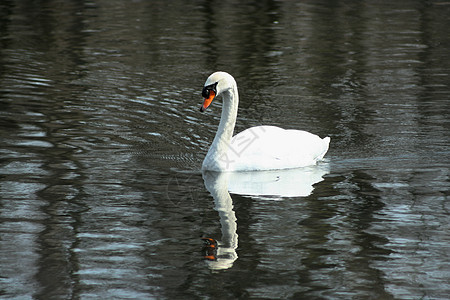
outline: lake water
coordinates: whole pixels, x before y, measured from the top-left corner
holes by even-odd
[[[435,299],[447,299],[450,294],[450,170],[450,2],[440,1],[258,1],[244,4],[239,1],[16,1],[0,2],[0,299]],[[306,130],[332,140],[325,161],[314,167],[288,172],[267,173],[263,178],[248,173],[235,177],[200,172],[201,163],[215,134],[220,116],[220,100],[204,113],[199,113],[202,87],[207,77],[216,70],[225,70],[237,79],[241,101],[235,133],[255,125],[271,125]],[[202,236],[220,241],[217,251],[203,247]],[[290,180],[286,185],[276,184],[266,178]]]

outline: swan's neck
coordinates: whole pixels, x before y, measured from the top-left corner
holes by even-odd
[[[220,123],[213,142],[211,148],[224,148],[228,148],[229,143],[232,137],[236,121],[238,106],[238,95],[235,88],[223,93],[223,105]]]
[[[227,155],[229,151],[229,145],[232,138],[237,116],[239,98],[236,85],[223,93],[223,106],[219,126],[212,144],[208,152],[204,162],[204,167],[206,163],[207,169],[225,170],[223,163],[227,161]]]

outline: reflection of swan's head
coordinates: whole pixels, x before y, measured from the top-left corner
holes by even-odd
[[[205,258],[209,268],[212,270],[222,270],[231,268],[238,257],[235,250],[237,246],[233,247],[230,245],[219,244],[218,242],[213,239],[209,238],[202,238],[206,242],[204,249]]]
[[[218,211],[220,219],[222,235],[222,241],[216,241],[210,238],[202,238],[206,243],[206,253],[205,258],[207,258],[208,267],[213,270],[227,269],[232,267],[233,263],[237,258],[237,254],[236,252],[238,241],[236,217],[233,208],[232,198],[230,196],[227,189],[228,173],[220,172],[203,172],[203,176],[206,188],[210,192],[214,199],[215,205],[215,210]]]
[[[209,76],[205,83],[204,87],[202,91],[202,95],[205,99],[203,104],[200,109],[201,112],[205,111],[215,98],[223,93],[231,90],[237,86],[235,81],[233,77],[229,74],[225,72],[215,72]]]
[[[217,258],[214,260],[207,261],[208,268],[212,270],[225,270],[231,268],[238,257],[235,250],[232,248],[219,248],[217,249],[218,255],[217,253]]]

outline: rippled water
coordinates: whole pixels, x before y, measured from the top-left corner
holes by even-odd
[[[91,298],[258,299],[446,299],[450,293],[449,179],[450,45],[450,5],[446,2],[401,1],[387,4],[360,1],[262,2],[243,4],[239,2],[121,1],[52,2],[4,1],[0,4],[0,293],[1,299],[87,299]],[[220,115],[220,101],[204,114],[199,112],[203,82],[215,70],[226,70],[235,76],[242,97],[236,131],[261,124],[308,130],[332,141],[325,161],[318,166],[295,171],[231,177],[200,173],[199,167],[217,128]],[[217,239],[221,244],[217,252],[203,247],[202,236]]]

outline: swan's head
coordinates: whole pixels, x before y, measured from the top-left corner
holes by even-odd
[[[202,95],[204,99],[203,105],[200,108],[201,113],[206,110],[215,98],[224,92],[228,91],[233,88],[236,87],[236,83],[233,77],[229,74],[225,72],[215,72],[209,76],[205,83],[204,87],[202,91]]]

